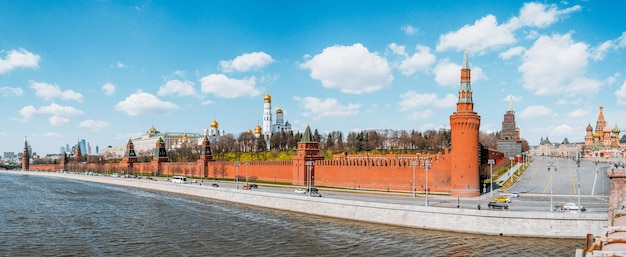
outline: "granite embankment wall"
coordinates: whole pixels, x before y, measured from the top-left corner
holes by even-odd
[[[585,238],[587,233],[601,234],[607,223],[607,214],[596,214],[584,213],[580,214],[564,213],[499,211],[468,209],[447,208],[348,200],[325,198],[314,198],[303,195],[272,193],[250,190],[241,190],[203,186],[196,184],[176,184],[163,181],[157,181],[58,173],[50,172],[16,172],[21,174],[38,175],[56,177],[169,192],[201,197],[256,206],[316,215],[390,225],[437,230],[479,234],[532,237],[561,238]]]

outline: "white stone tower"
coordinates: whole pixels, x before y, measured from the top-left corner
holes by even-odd
[[[262,133],[268,139],[271,135],[272,114],[271,111],[271,97],[267,91],[266,94],[264,98],[264,105]]]

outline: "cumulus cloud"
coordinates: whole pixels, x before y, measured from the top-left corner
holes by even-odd
[[[587,109],[576,109],[578,110],[574,110],[568,113],[567,116],[571,118],[579,118],[584,117],[590,113],[591,112]]]
[[[416,34],[418,31],[418,29],[409,24],[408,24],[401,26],[401,29],[405,35],[411,36],[412,35]]]
[[[115,109],[119,111],[125,112],[129,116],[152,115],[160,115],[169,113],[178,109],[179,108],[176,104],[158,99],[157,97],[151,94],[140,91],[139,91],[129,96],[124,100],[120,102],[115,105]]]
[[[25,122],[28,121],[36,115],[43,114],[47,114],[52,116],[49,119],[50,124],[54,126],[59,125],[66,123],[70,121],[68,116],[75,116],[82,115],[84,111],[82,111],[70,106],[62,106],[55,103],[50,104],[50,105],[37,108],[31,105],[23,107],[19,112],[22,117],[21,121]]]
[[[435,74],[435,80],[439,85],[450,86],[459,86],[460,80],[460,71],[462,66],[459,64],[451,63],[449,59],[443,59],[437,63],[433,70]],[[482,80],[487,78],[480,67],[471,67],[471,81],[473,82]]]
[[[544,28],[558,21],[572,12],[578,11],[582,8],[578,5],[564,9],[559,9],[555,4],[549,5],[538,3],[526,3],[520,10],[519,17],[513,17],[506,23],[499,24],[495,16],[491,14],[489,14],[475,21],[472,25],[468,24],[456,31],[449,32],[440,36],[439,40],[436,47],[436,51],[444,51],[448,49],[453,49],[460,51],[468,47],[474,51],[482,53],[490,49],[496,49],[518,42],[513,33],[517,30],[524,27],[531,27]]]
[[[205,100],[207,101],[203,101],[202,100],[201,105],[209,105],[215,103],[214,101],[210,100]]]
[[[608,40],[593,48],[591,50],[592,59],[596,61],[604,59],[605,56],[607,52],[611,50],[618,49],[626,47],[626,32],[623,32],[621,36],[619,38],[611,40]]]
[[[544,106],[528,106],[520,113],[520,117],[526,119],[532,119],[541,117],[545,117],[553,115],[553,111],[551,109]]]
[[[21,96],[23,95],[23,91],[21,87],[11,88],[13,87],[0,87],[0,94],[1,94],[6,97],[9,96]]]
[[[504,25],[499,25],[495,16],[490,14],[478,20],[472,25],[466,25],[457,31],[451,32],[441,35],[437,44],[436,49],[438,51],[444,51],[450,49],[455,49],[459,51],[463,50],[468,47],[474,51],[481,52],[493,47],[498,47],[511,44],[517,42],[512,32],[508,26]]]
[[[200,79],[201,85],[201,92],[207,94],[213,94],[218,97],[227,98],[235,98],[245,96],[249,96],[251,97],[260,95],[262,92],[255,87],[256,81],[255,77],[251,77],[247,79],[238,80],[230,78],[223,74],[211,74]]]
[[[343,46],[337,45],[325,48],[322,53],[315,55],[314,57],[299,66],[303,69],[309,69],[311,78],[319,80],[325,88],[335,88],[344,93],[355,94],[371,93],[385,88],[390,86],[394,78],[392,74],[387,60],[383,58],[376,53],[371,52],[361,44],[358,43],[351,46]]]
[[[17,68],[34,68],[34,69],[38,68],[38,63],[40,60],[40,56],[27,51],[21,48],[16,50],[11,50],[6,54],[4,58],[0,57],[0,74],[3,74]]]
[[[252,70],[257,70],[262,68],[274,62],[271,56],[263,52],[255,52],[251,53],[246,53],[232,60],[226,61],[223,60],[219,62],[220,67],[223,72],[231,72],[235,71],[242,72],[246,72]]]
[[[526,51],[522,59],[523,63],[518,67],[518,71],[522,72],[523,84],[524,88],[533,92],[537,95],[554,95],[562,93],[565,89],[565,85],[572,83],[574,78],[577,78],[584,74],[588,63],[586,59],[590,56],[587,52],[587,45],[583,43],[578,43],[573,41],[570,33],[563,35],[555,34],[551,36],[542,36],[537,39],[531,48]]]
[[[617,98],[617,103],[621,105],[626,105],[626,81],[624,81],[624,82],[620,88],[614,92]]]
[[[294,95],[293,99],[300,104],[298,105],[306,111],[301,114],[305,117],[310,117],[312,116],[315,120],[326,117],[337,117],[352,116],[358,114],[360,109],[363,106],[360,104],[355,104],[351,103],[347,105],[343,105],[338,102],[337,99],[331,98],[321,99],[313,97],[303,97],[303,98]]]
[[[417,108],[424,106],[428,106],[447,107],[453,106],[457,101],[457,97],[451,94],[447,94],[445,98],[438,98],[436,94],[420,94],[414,91],[409,91],[399,96],[402,100],[398,104],[401,111],[404,111]]]
[[[430,67],[436,60],[435,55],[430,52],[430,48],[418,44],[415,48],[416,52],[410,56],[405,52],[404,46],[400,46],[392,42],[388,47],[394,53],[403,57],[403,60],[397,66],[401,73],[408,76],[418,71],[427,71]]]
[[[190,81],[170,80],[163,85],[158,89],[157,95],[162,96],[175,95],[180,97],[183,96],[193,96],[197,94],[194,87],[194,83]]]
[[[433,113],[432,110],[428,109],[429,110],[421,111],[422,112],[418,111],[412,112],[407,118],[410,120],[421,120],[431,118]]]
[[[58,85],[54,85],[42,82],[30,81],[30,88],[35,89],[35,95],[46,100],[50,100],[54,98],[58,98],[64,100],[74,100],[78,102],[82,102],[83,98],[82,94],[76,92],[72,90],[68,90],[62,91]]]
[[[516,46],[518,47],[513,47],[499,54],[499,57],[504,60],[508,60],[514,56],[522,55],[521,54],[525,49],[525,48],[521,46]]]
[[[112,83],[105,83],[102,87],[102,89],[105,93],[105,95],[109,96],[114,95],[116,90],[116,86]]]
[[[98,120],[94,120],[90,119],[89,120],[85,120],[80,123],[79,126],[79,127],[83,128],[87,128],[91,129],[95,131],[106,128],[110,126],[110,123],[108,122]]]

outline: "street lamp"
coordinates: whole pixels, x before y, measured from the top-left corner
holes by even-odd
[[[552,165],[548,165],[547,169],[550,174],[550,212],[553,212],[554,208],[553,203],[553,173],[556,173],[557,169],[557,168],[556,164]],[[553,168],[552,172],[550,171],[551,167]]]
[[[307,167],[307,191],[309,195],[310,197],[311,195],[311,168],[313,164],[313,161],[306,161],[305,164]]]
[[[248,170],[249,162],[246,162],[246,186],[248,186]]]
[[[431,157],[425,157],[419,159],[423,161],[421,166],[424,168],[425,168],[426,176],[426,189],[425,187],[426,195],[425,206],[428,207],[429,205],[429,197],[428,199],[429,194],[428,177],[428,172],[429,168],[432,164],[431,161]]]
[[[238,172],[239,162],[235,162],[236,174],[235,181],[236,185],[236,189],[238,189]]]
[[[576,170],[577,174],[577,189],[578,205],[578,209],[579,213],[581,211],[580,196],[580,170],[579,172],[580,164],[580,156],[578,152],[576,155],[576,162],[577,166]]]
[[[492,168],[495,163],[494,159],[490,159],[489,158],[488,163],[490,166],[490,194],[492,197],[493,193],[493,175]]]
[[[411,161],[411,165],[413,168],[413,172],[412,189],[411,187],[413,197],[416,197],[416,175],[415,173],[416,163],[415,161]]]

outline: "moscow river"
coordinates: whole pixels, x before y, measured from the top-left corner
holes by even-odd
[[[585,240],[506,237],[466,234],[397,227],[320,217],[253,207],[179,195],[55,178],[14,174],[0,173],[0,235],[0,256],[574,256],[576,248],[584,248]],[[498,226],[498,224],[483,224],[487,226]]]

